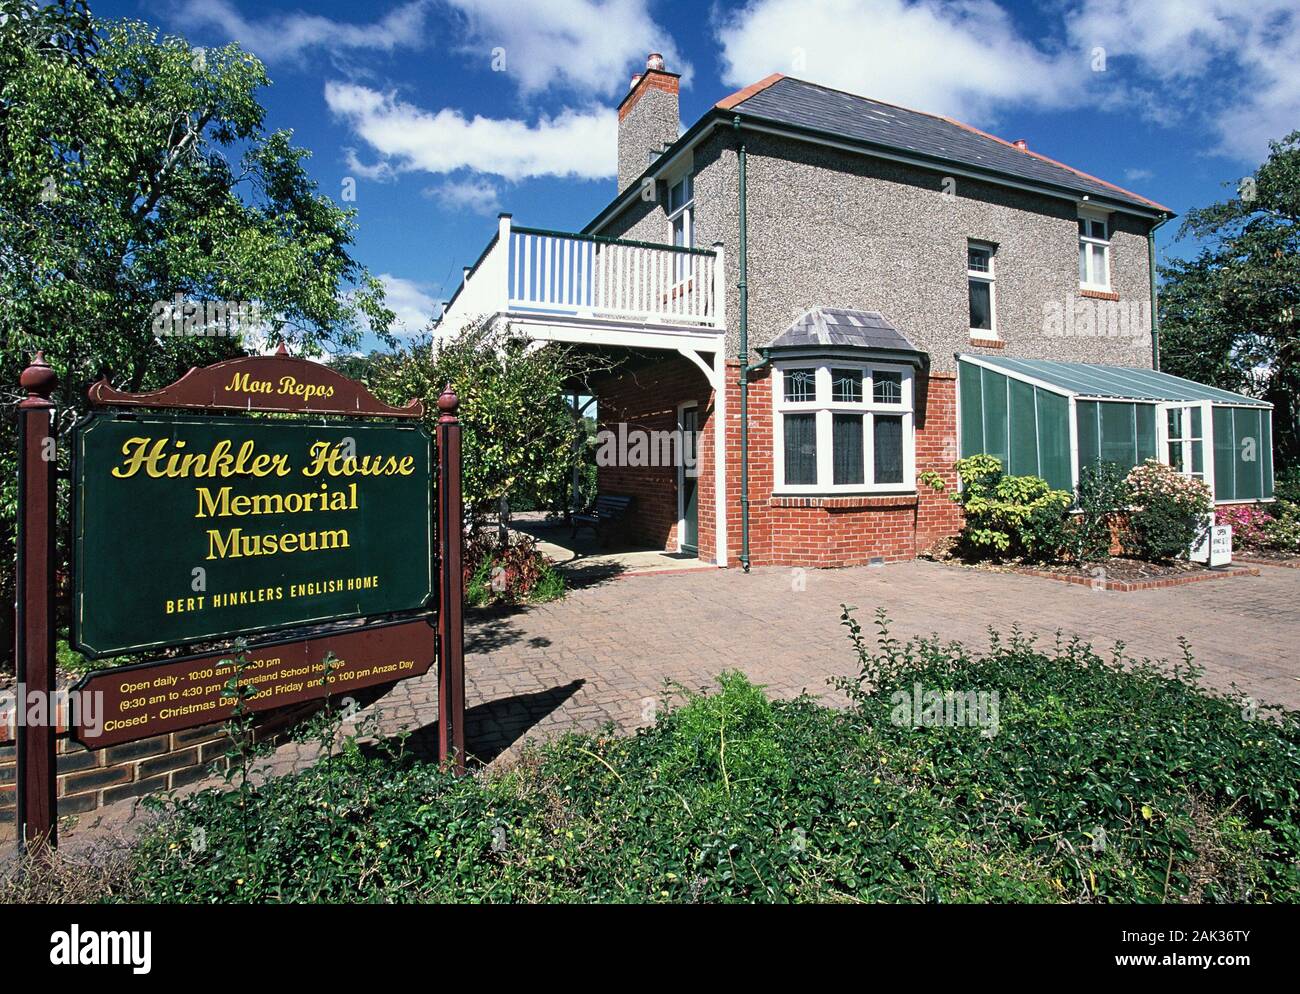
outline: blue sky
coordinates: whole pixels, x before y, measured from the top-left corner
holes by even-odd
[[[293,128],[296,142],[314,152],[309,168],[323,191],[340,200],[354,180],[359,259],[389,284],[390,304],[415,332],[491,237],[497,210],[511,210],[519,224],[580,229],[614,194],[615,106],[648,51],[663,52],[668,68],[683,73],[682,119],[687,126],[724,94],[776,71],[963,120],[1162,202],[1179,212],[1225,196],[1224,183],[1250,173],[1267,153],[1266,141],[1300,126],[1300,0],[885,0],[381,0],[376,3],[227,0],[91,1],[99,16],[140,18],[206,47],[237,41],[265,61],[274,84],[263,95],[270,128]],[[1174,242],[1176,222],[1161,230],[1161,251],[1186,253],[1191,246]]]

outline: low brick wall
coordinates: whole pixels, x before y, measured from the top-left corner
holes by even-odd
[[[224,765],[229,742],[224,725],[218,723],[143,739],[92,751],[74,741],[60,724],[56,747],[58,817],[82,814],[121,800],[178,789],[203,779]],[[16,801],[16,747],[13,728],[0,725],[0,842],[12,841],[15,836]],[[321,706],[311,703],[258,716],[254,726],[255,741],[275,743],[295,724]]]

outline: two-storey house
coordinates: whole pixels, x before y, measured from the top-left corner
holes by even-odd
[[[1153,231],[1173,214],[1161,204],[959,122],[776,74],[728,96],[683,132],[678,111],[678,78],[653,54],[618,107],[618,193],[579,234],[518,227],[508,216],[443,313],[440,336],[485,319],[541,341],[568,342],[622,357],[617,370],[591,385],[602,426],[627,433],[684,433],[686,459],[617,458],[599,467],[600,490],[634,497],[632,535],[657,547],[692,551],[718,564],[846,565],[908,558],[961,526],[955,506],[916,481],[928,469],[955,483],[953,464],[962,454],[997,454],[1012,473],[1038,474],[1064,490],[1076,486],[1080,467],[1104,459],[1130,466],[1154,456],[1210,482],[1220,503],[1272,497],[1270,407],[1260,402],[1157,372]]]

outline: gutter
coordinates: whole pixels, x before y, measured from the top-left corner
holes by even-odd
[[[1173,214],[1167,214],[1154,224],[1148,232],[1148,255],[1150,295],[1152,350],[1152,368],[1156,371],[1160,371],[1159,332],[1159,323],[1157,289],[1155,235],[1156,230],[1172,218]]]

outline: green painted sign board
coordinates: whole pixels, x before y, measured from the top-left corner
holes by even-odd
[[[431,439],[419,424],[124,412],[94,413],[76,429],[74,464],[74,564],[73,645],[94,658],[358,617],[385,615],[424,608],[434,594]]]

